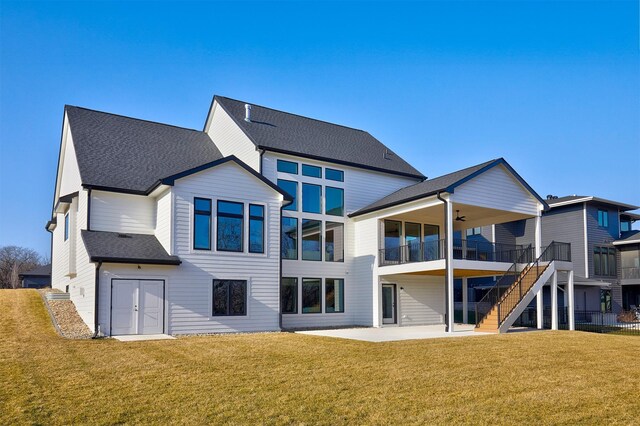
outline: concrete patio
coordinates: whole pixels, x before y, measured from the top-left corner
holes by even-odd
[[[310,335],[348,339],[372,342],[384,342],[408,340],[421,339],[446,338],[487,335],[492,333],[483,333],[473,331],[475,325],[463,324],[455,324],[453,333],[446,333],[444,325],[409,326],[403,327],[361,328],[334,329],[299,331],[295,333]]]

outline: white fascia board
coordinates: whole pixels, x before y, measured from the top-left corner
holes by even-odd
[[[382,219],[397,215],[408,213],[426,208],[428,208],[443,204],[435,195],[426,198],[401,204],[353,217],[352,220],[356,221],[364,219],[377,218]],[[442,197],[448,200],[448,193]]]

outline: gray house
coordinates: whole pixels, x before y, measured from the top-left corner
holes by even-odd
[[[575,310],[618,312],[623,309],[629,309],[629,305],[638,305],[640,300],[637,300],[640,286],[639,265],[640,257],[639,240],[637,231],[631,231],[632,223],[640,219],[640,215],[630,212],[639,208],[638,206],[591,196],[570,195],[562,197],[548,196],[546,201],[550,208],[542,215],[542,241],[545,246],[554,240],[571,243],[571,256],[575,273]],[[534,239],[534,223],[530,219],[495,225],[495,237],[498,242],[512,244],[531,244]],[[566,297],[559,293],[559,303],[566,306]],[[545,288],[545,305],[550,301],[548,288]],[[561,294],[564,281],[561,275],[559,281]],[[620,258],[624,249],[624,259]]]
[[[36,288],[51,287],[51,264],[47,264],[18,275],[23,288]]]

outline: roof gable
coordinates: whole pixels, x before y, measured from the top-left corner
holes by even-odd
[[[367,132],[257,105],[251,104],[251,122],[245,121],[245,102],[215,95],[214,100],[230,115],[236,124],[258,148],[277,152],[389,173],[422,179],[424,175]]]

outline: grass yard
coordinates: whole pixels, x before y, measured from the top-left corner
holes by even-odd
[[[123,343],[107,339],[96,341],[75,341],[62,339],[55,332],[40,297],[36,290],[0,290],[0,424],[141,423],[240,423],[373,424],[424,423],[529,424],[549,423],[636,424],[640,407],[640,337],[571,332],[537,332],[506,335],[382,343],[370,343],[285,333],[190,337],[169,341]]]

